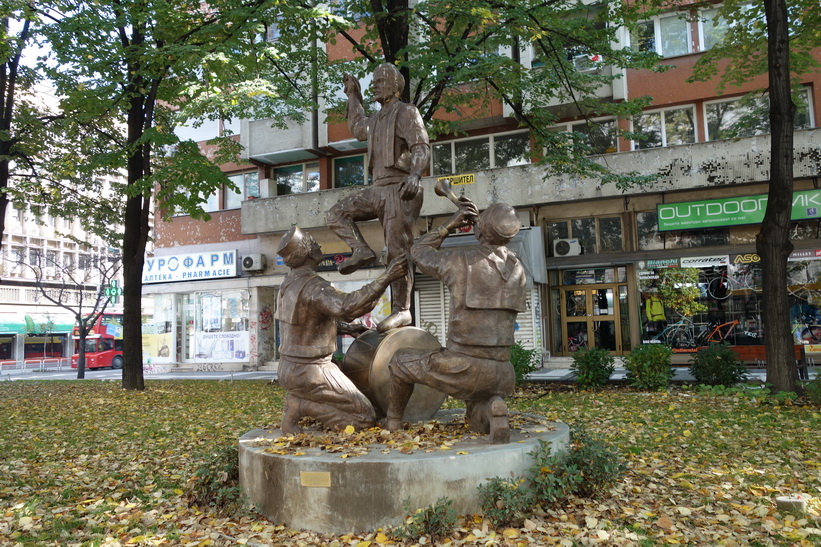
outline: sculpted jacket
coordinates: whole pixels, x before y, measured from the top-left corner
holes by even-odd
[[[451,294],[448,340],[462,346],[477,346],[510,347],[514,342],[514,328],[517,314],[526,310],[526,279],[524,267],[515,255],[504,246],[496,247],[477,246],[444,250],[438,249],[446,236],[443,230],[434,230],[421,237],[412,247],[411,254],[415,265],[423,272],[439,279],[447,286]]]
[[[280,288],[276,316],[281,322],[281,355],[300,358],[321,358],[332,354],[336,349],[336,320],[350,321],[365,314],[375,306],[382,293],[374,282],[348,294],[337,289],[311,269],[303,269],[297,268],[290,271],[286,276]]]

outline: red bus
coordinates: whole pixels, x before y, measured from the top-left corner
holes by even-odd
[[[106,368],[121,369],[123,365],[122,351],[123,347],[123,340],[122,313],[103,313],[98,319],[89,332],[85,340],[85,356],[87,369]],[[78,368],[79,352],[79,327],[75,327],[73,335],[75,345],[71,363],[72,368]]]

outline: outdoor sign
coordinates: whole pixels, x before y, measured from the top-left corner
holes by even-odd
[[[451,185],[462,185],[471,184],[475,183],[475,174],[459,174],[457,175],[452,175],[440,177],[437,178],[437,181],[449,181]]]
[[[640,269],[674,268],[679,267],[679,258],[666,258],[664,259],[651,259],[644,261],[640,261],[638,265]]]
[[[711,255],[696,257],[688,257],[680,259],[680,264],[682,268],[706,268],[718,266],[726,266],[729,262],[729,255],[721,255],[717,254],[715,255]]]
[[[760,195],[666,204],[658,204],[657,209],[659,231],[697,229],[762,223],[765,214],[768,198],[767,194]],[[821,189],[793,192],[791,220],[813,219],[821,217]]]
[[[228,251],[221,251],[185,254],[159,257],[146,258],[143,270],[143,284],[182,281],[202,280],[231,277],[237,277],[238,256],[237,249]]]
[[[821,249],[810,249],[808,250],[797,250],[792,252],[788,257],[788,261],[800,261],[813,260],[821,258]],[[734,264],[746,264],[759,263],[761,260],[759,256],[755,253],[747,253],[741,254],[731,255],[731,262]]]

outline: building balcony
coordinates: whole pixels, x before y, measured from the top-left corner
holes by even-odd
[[[670,192],[712,187],[768,182],[769,178],[770,135],[610,154],[593,158],[614,172],[659,176],[653,184],[636,189],[634,193]],[[502,200],[516,207],[523,207],[631,195],[630,191],[624,193],[614,185],[603,185],[595,179],[564,175],[545,177],[544,169],[536,164],[459,174],[474,174],[474,183],[453,187],[457,194],[463,192],[482,209],[494,202]],[[336,202],[360,188],[354,187],[272,197],[247,201],[242,204],[242,234],[282,233],[295,224],[303,228],[325,227],[325,212]],[[795,132],[794,178],[818,177],[821,172],[821,128]],[[436,177],[425,177],[422,182],[427,196],[420,216],[438,216],[452,213],[454,207],[447,199],[432,199]]]

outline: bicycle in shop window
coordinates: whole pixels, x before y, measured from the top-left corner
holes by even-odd
[[[741,323],[737,320],[725,322],[695,323],[690,319],[682,317],[679,321],[668,326],[657,335],[650,339],[650,343],[664,343],[675,349],[684,350],[707,346],[712,343],[720,343],[726,341],[732,334],[735,328]]]
[[[716,271],[699,273],[699,285],[702,287],[703,295],[715,300],[725,300],[729,298],[735,290],[759,290],[758,284],[756,280],[755,270],[752,265],[742,265],[735,268],[735,270],[731,275],[728,271],[728,268],[724,267]]]
[[[801,318],[793,323],[792,334],[797,344],[817,344],[821,343],[821,324],[817,324],[817,319],[811,316],[802,315]]]

